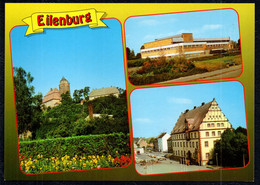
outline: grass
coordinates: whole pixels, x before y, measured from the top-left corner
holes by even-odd
[[[225,65],[224,61],[227,60],[233,59],[231,60],[235,61],[235,65],[241,64],[241,55],[237,55],[233,56],[228,56],[220,58],[208,60],[200,61],[195,61],[194,64],[196,68],[201,69],[207,69],[208,72],[213,71],[221,69],[227,68],[226,63]]]

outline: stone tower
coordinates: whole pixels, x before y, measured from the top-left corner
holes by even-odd
[[[60,94],[62,94],[68,92],[69,92],[70,95],[70,85],[68,81],[63,77],[62,78],[59,85],[59,90]]]

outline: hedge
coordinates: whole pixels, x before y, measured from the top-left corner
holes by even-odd
[[[97,155],[108,155],[115,156],[117,152],[121,155],[130,154],[130,147],[129,134],[117,133],[111,134],[91,135],[83,136],[79,136],[62,138],[48,139],[43,140],[23,141],[19,142],[20,154],[24,157],[28,158],[29,157],[34,158],[38,155],[42,155],[45,157],[58,157],[67,155],[72,157],[76,155],[80,156]]]

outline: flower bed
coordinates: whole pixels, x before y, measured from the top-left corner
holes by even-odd
[[[86,155],[78,156],[76,155],[73,157],[66,155],[62,157],[55,157],[45,158],[43,155],[39,155],[35,158],[26,158],[22,156],[20,158],[20,162],[21,168],[24,172],[29,174],[32,173],[41,173],[48,172],[67,171],[75,170],[94,169],[104,168],[115,167],[120,167],[128,165],[131,161],[131,158],[127,155],[119,155],[117,151],[117,156],[113,157],[110,155],[104,156],[94,155],[84,156]]]

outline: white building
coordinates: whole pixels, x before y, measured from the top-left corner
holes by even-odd
[[[157,138],[158,142],[158,151],[163,152],[168,152],[168,145],[167,141],[170,137],[170,135],[168,133],[164,132],[165,133],[161,133]]]

